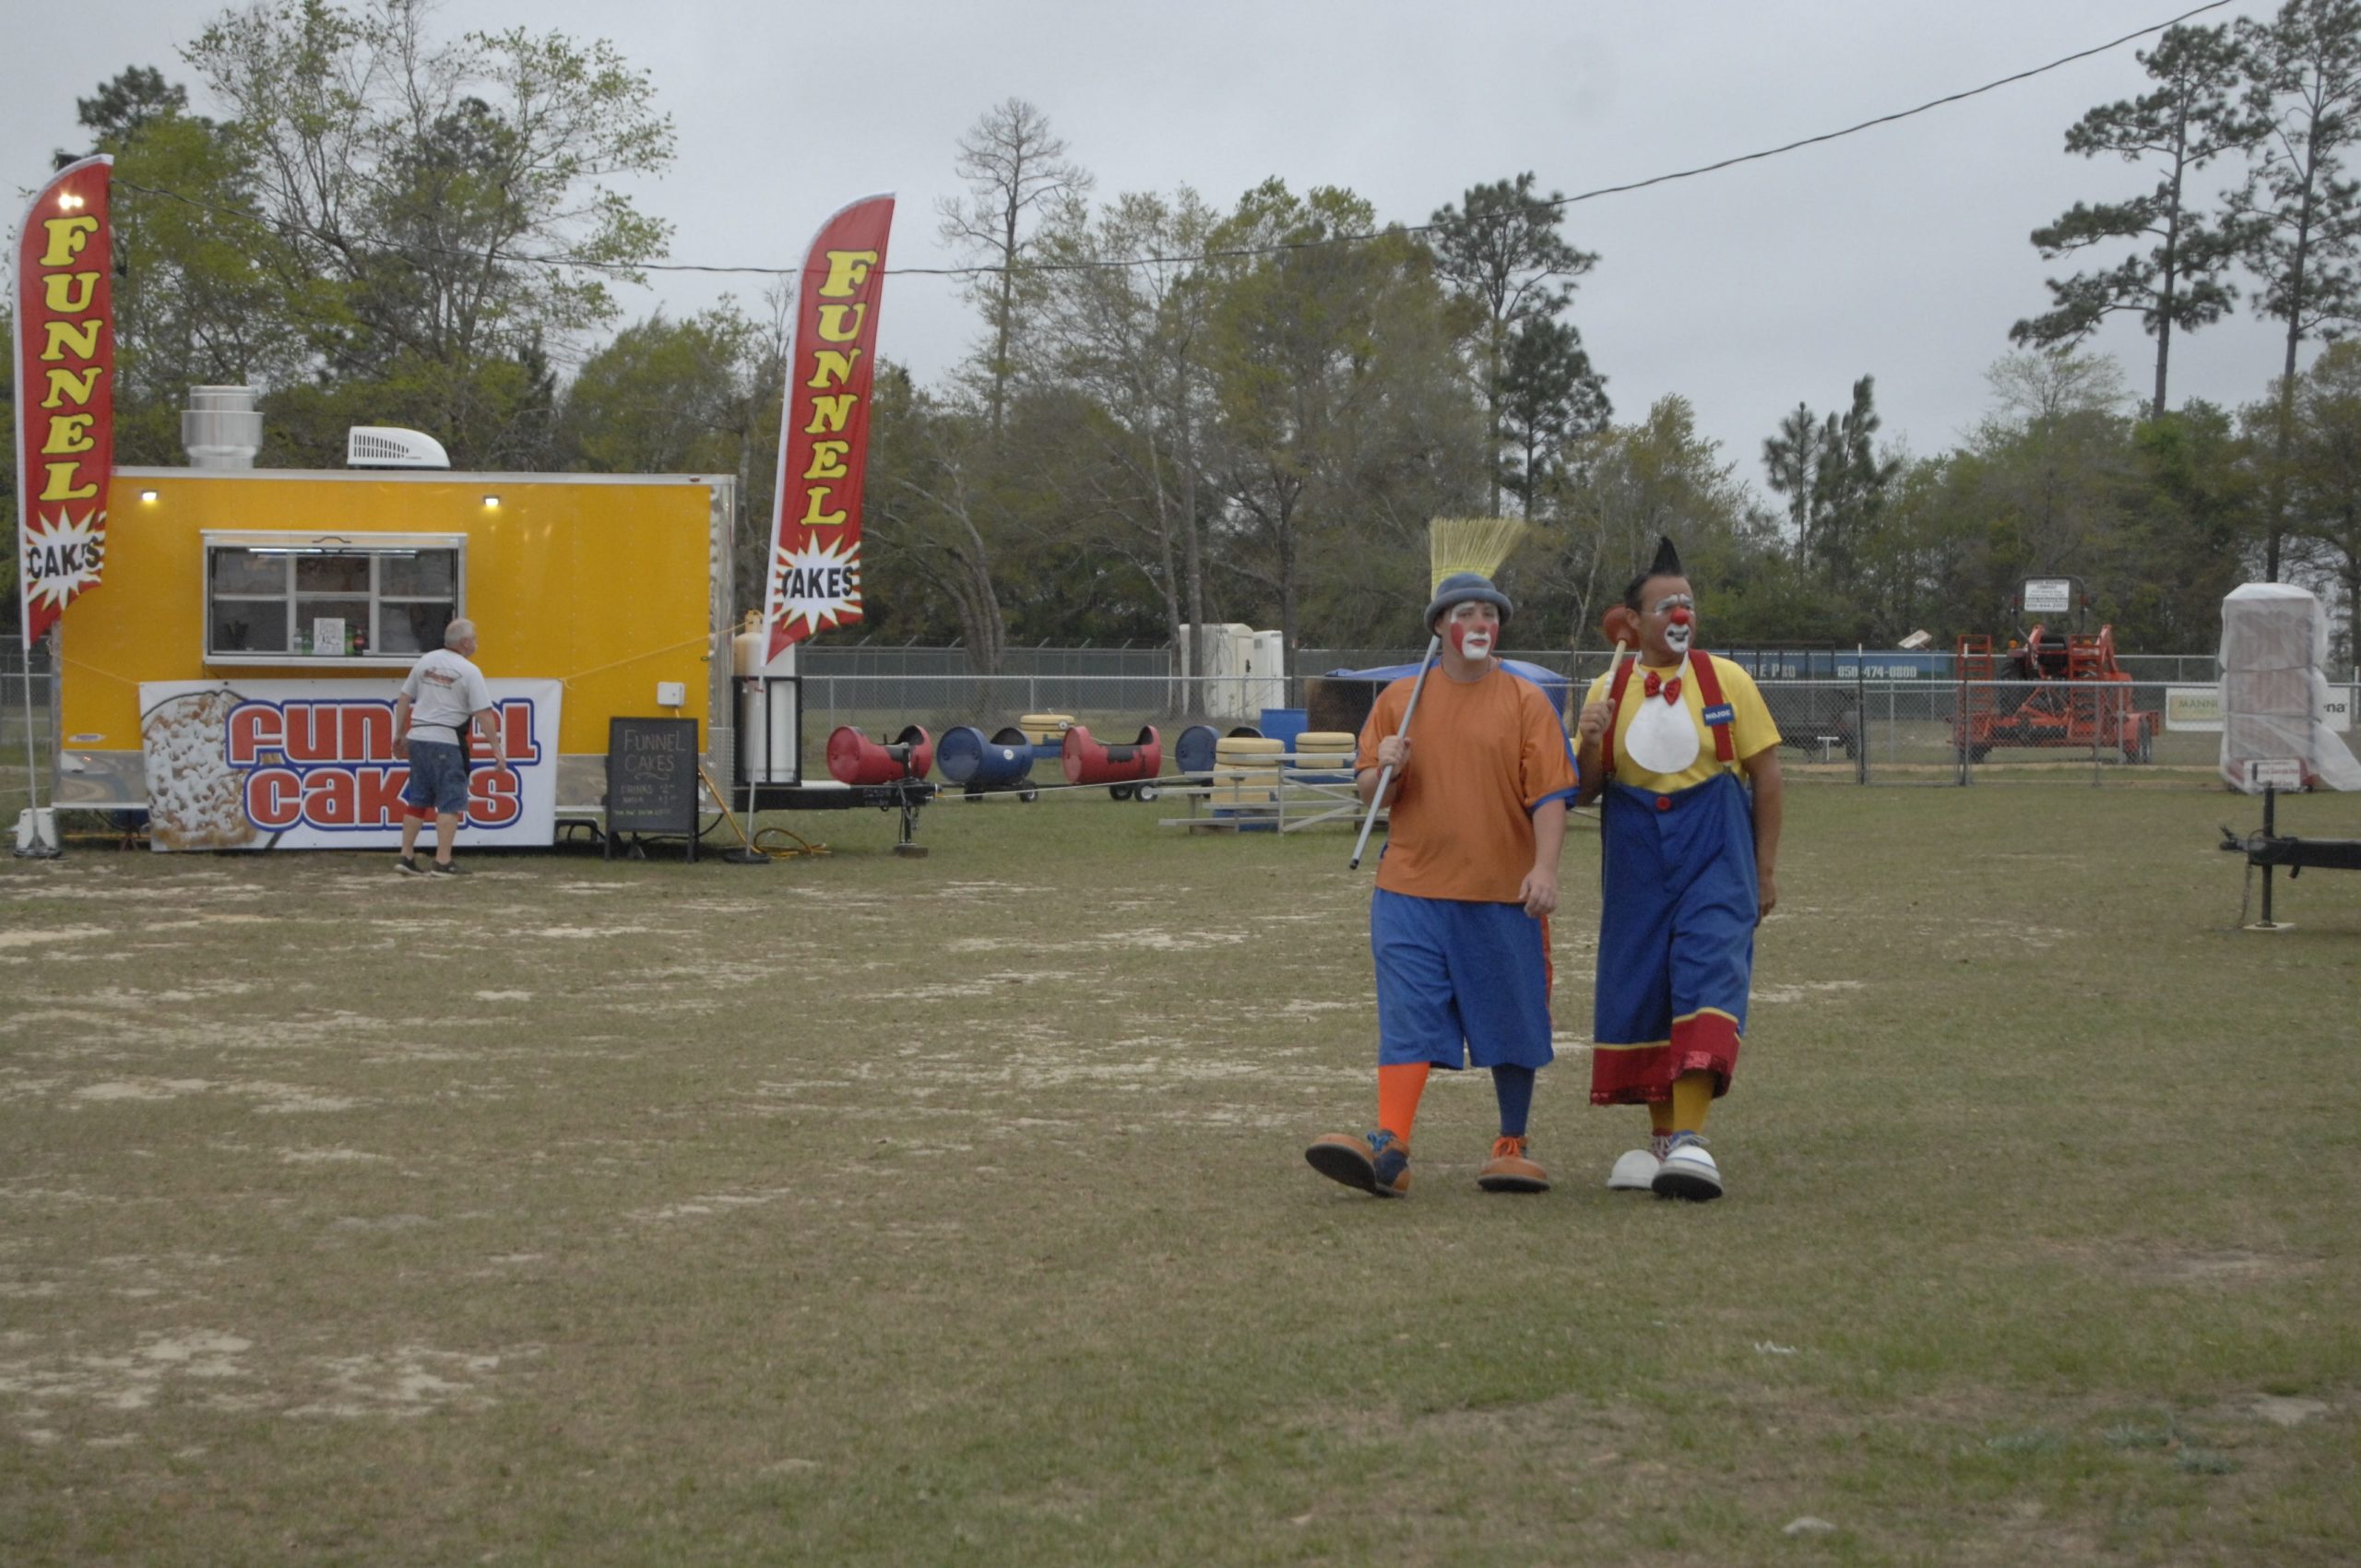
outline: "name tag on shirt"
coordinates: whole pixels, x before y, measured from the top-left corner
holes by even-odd
[[[1734,721],[1734,710],[1731,705],[1725,703],[1704,707],[1702,716],[1704,723],[1710,727],[1717,728],[1730,726]]]

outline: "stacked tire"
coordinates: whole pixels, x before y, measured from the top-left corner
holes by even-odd
[[[1258,736],[1228,736],[1217,741],[1208,805],[1216,819],[1227,819],[1244,825],[1275,816],[1287,742]]]

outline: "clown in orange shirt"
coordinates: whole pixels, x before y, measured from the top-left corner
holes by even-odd
[[[1407,1194],[1411,1126],[1431,1067],[1490,1069],[1501,1127],[1477,1181],[1487,1192],[1546,1192],[1548,1174],[1529,1155],[1526,1130],[1536,1069],[1552,1060],[1548,919],[1559,901],[1558,864],[1576,782],[1568,738],[1556,708],[1536,685],[1504,668],[1494,651],[1512,602],[1478,573],[1447,576],[1428,609],[1427,622],[1444,647],[1403,734],[1415,681],[1405,676],[1382,692],[1360,735],[1356,784],[1366,805],[1390,766],[1388,840],[1380,862],[1370,916],[1379,1010],[1379,1128],[1369,1134],[1326,1134],[1305,1151],[1321,1174],[1382,1198]]]

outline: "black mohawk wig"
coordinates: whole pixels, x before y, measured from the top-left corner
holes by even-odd
[[[1661,576],[1686,576],[1676,544],[1668,536],[1660,536],[1655,555],[1648,566],[1638,574],[1627,584],[1622,596],[1623,604],[1635,611],[1639,611],[1641,591],[1649,579]]]

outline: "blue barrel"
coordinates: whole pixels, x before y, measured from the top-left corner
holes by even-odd
[[[1034,749],[1023,731],[1013,727],[1003,728],[988,740],[979,728],[960,725],[946,731],[936,745],[935,766],[946,780],[974,789],[1012,786],[1027,780],[1034,760]]]
[[[1263,737],[1280,741],[1286,750],[1292,752],[1298,736],[1308,729],[1308,710],[1301,708],[1282,708],[1273,707],[1261,709],[1260,728]]]
[[[1178,738],[1175,749],[1176,766],[1182,775],[1202,777],[1210,774],[1214,768],[1219,734],[1212,726],[1200,724],[1186,727]]]

